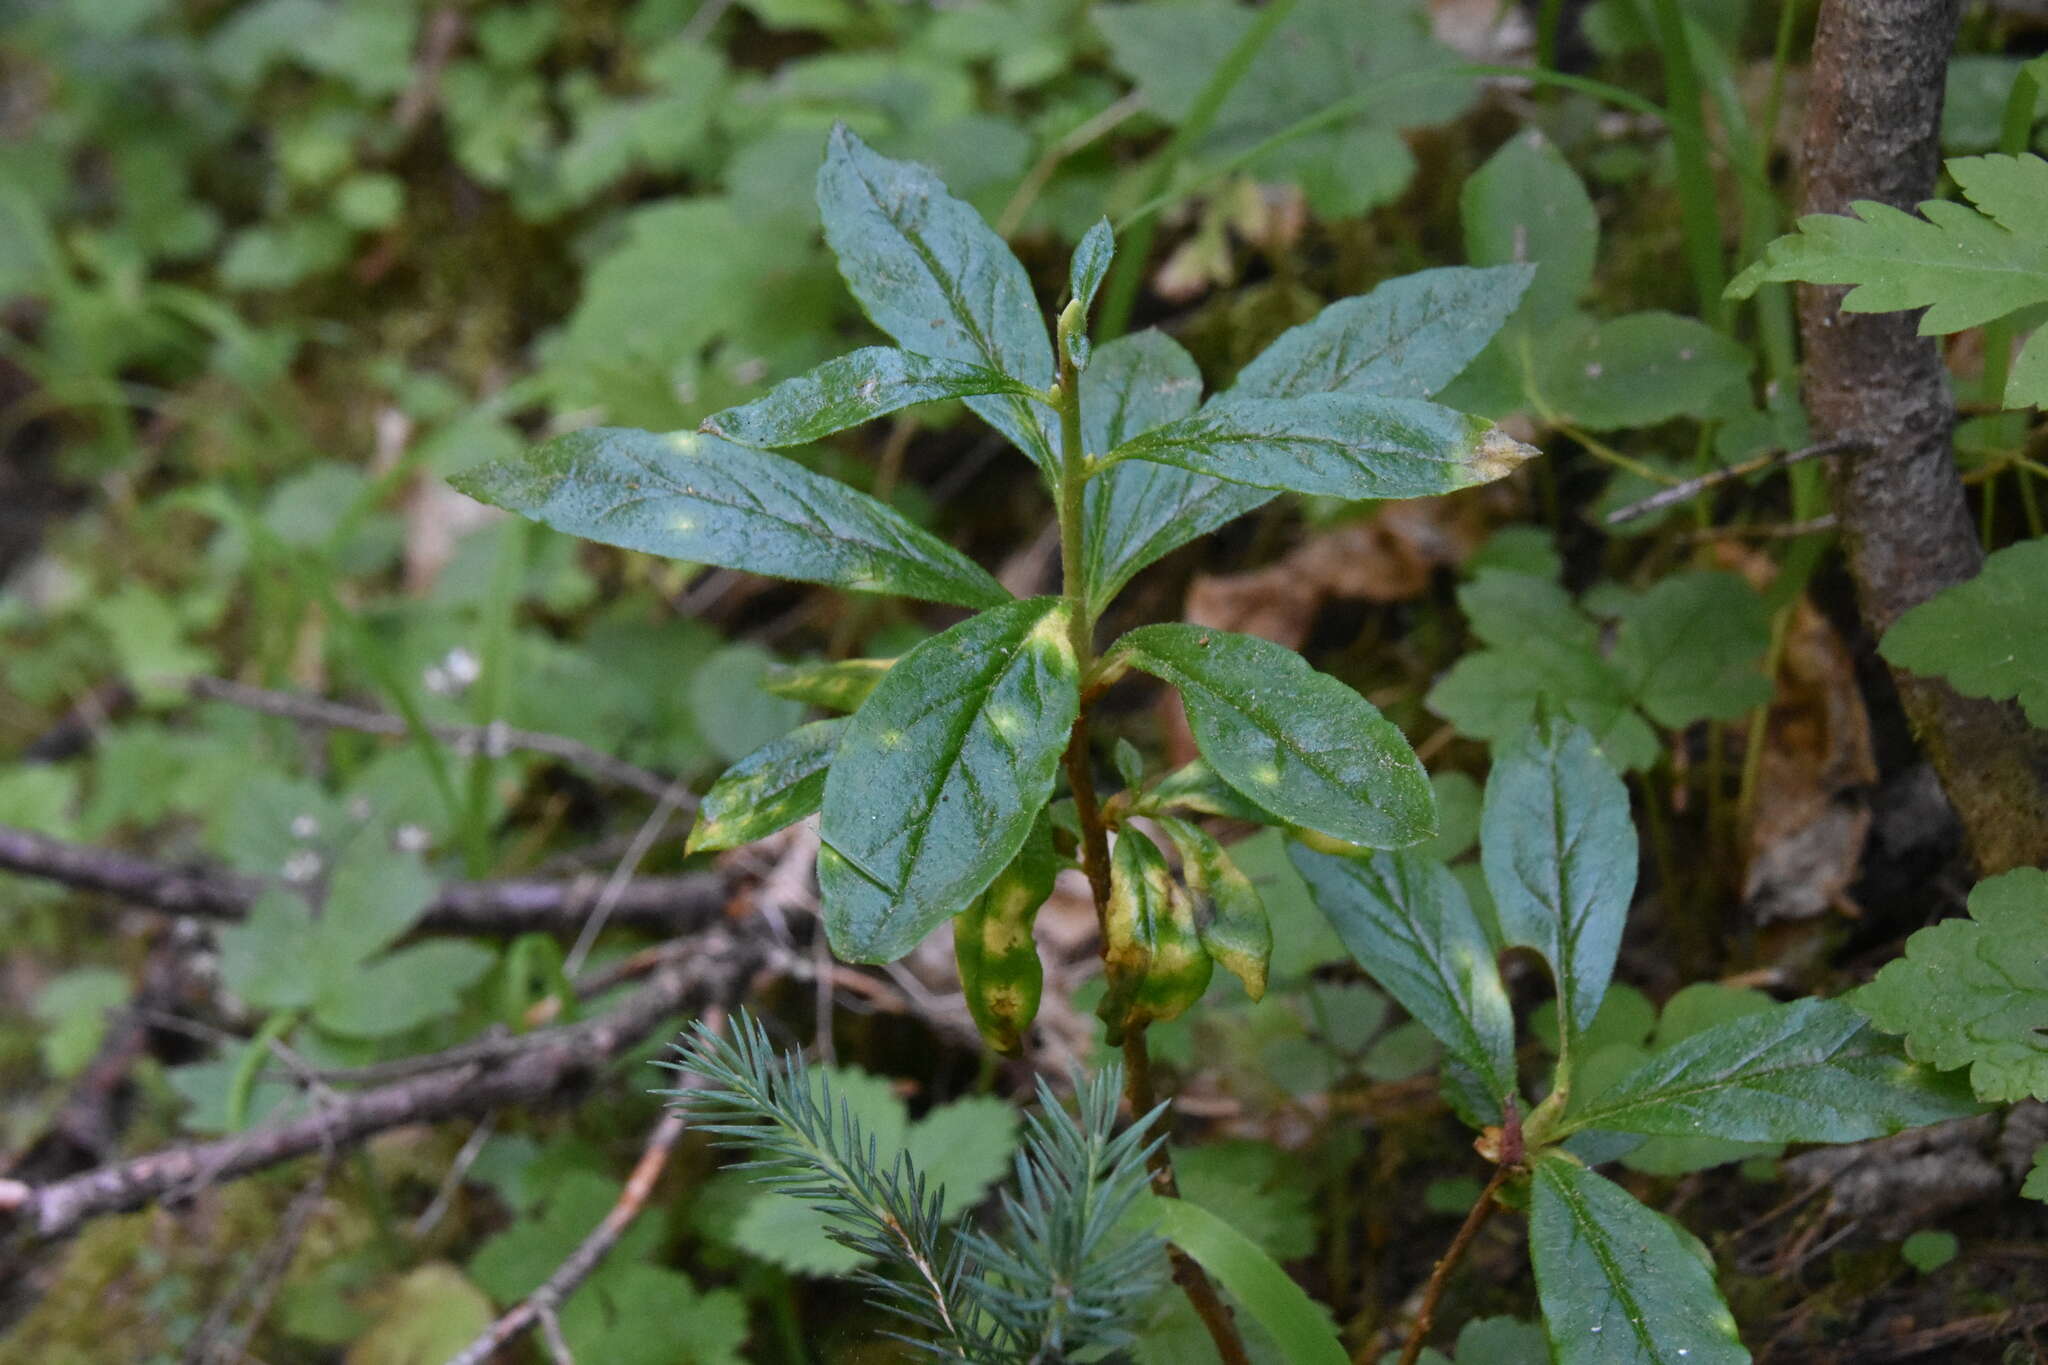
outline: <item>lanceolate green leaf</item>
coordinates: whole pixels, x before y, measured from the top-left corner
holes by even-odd
[[[1041,311],[1024,269],[1006,245],[969,205],[949,195],[936,175],[921,166],[878,155],[842,124],[833,128],[816,188],[826,236],[847,284],[874,323],[905,348],[926,355],[992,369],[1040,389],[1054,379],[1054,355]],[[968,398],[967,405],[1020,446],[1051,477],[1057,474],[1058,461],[1049,423],[1030,401],[1011,394]]]
[[[1329,1318],[1272,1257],[1220,1217],[1186,1200],[1148,1196],[1160,1233],[1203,1267],[1273,1338],[1282,1359],[1293,1365],[1348,1365],[1349,1359]]]
[[[1109,269],[1114,256],[1114,236],[1108,219],[1104,217],[1088,229],[1075,251],[1070,266],[1070,293],[1073,300],[1079,302],[1084,316],[1092,305],[1094,297]]]
[[[1710,1136],[1753,1142],[1853,1142],[1977,1112],[1967,1088],[1907,1059],[1898,1041],[1877,1032],[1859,1012],[1843,1000],[1804,999],[1711,1027],[1657,1054],[1570,1116],[1570,1126],[1669,1136]]]
[[[660,434],[620,428],[595,428],[564,435],[518,456],[488,462],[451,480],[460,491],[573,535],[676,559],[868,592],[893,593],[975,608],[1011,599],[982,568],[873,498],[777,455],[755,451],[699,433]]]
[[[1135,459],[1163,463],[1258,487],[1354,500],[1431,496],[1498,479],[1538,452],[1485,421],[1423,400],[1327,393],[1287,399],[1223,397],[1192,416],[1159,428],[1115,448],[1104,458],[1112,463]]]
[[[1487,1121],[1498,1122],[1504,1099],[1517,1093],[1514,1059],[1513,1018],[1491,945],[1459,882],[1442,863],[1411,851],[1375,853],[1369,857],[1346,857],[1321,852],[1296,843],[1288,852],[1318,905],[1361,966],[1414,1017],[1441,1040],[1450,1054],[1473,1072],[1491,1108]]]
[[[1482,863],[1505,944],[1533,948],[1551,963],[1567,1038],[1591,1024],[1609,983],[1637,874],[1637,845],[1626,788],[1581,726],[1549,718],[1498,750],[1484,796],[1481,825]]]
[[[1269,501],[1274,492],[1140,459],[1114,465],[1088,483],[1083,533],[1087,547],[1088,598],[1097,611],[1139,570],[1180,546]],[[1084,449],[1098,456],[1161,425],[1191,415],[1200,403],[1201,377],[1194,360],[1176,342],[1157,330],[1148,330],[1109,342],[1096,352],[1080,383]]]
[[[985,366],[884,347],[868,347],[831,360],[807,374],[782,382],[759,400],[712,415],[702,423],[700,430],[749,447],[779,447],[805,444],[917,403],[994,394],[1033,396],[1035,389]]]
[[[1535,269],[1529,265],[1508,265],[1488,268],[1451,267],[1417,272],[1383,283],[1367,294],[1333,302],[1313,319],[1286,332],[1244,368],[1230,392],[1232,397],[1287,398],[1329,392],[1425,399],[1454,379],[1490,340],[1519,302]]]
[[[1716,1284],[1711,1262],[1695,1239],[1612,1183],[1562,1153],[1550,1152],[1537,1159],[1532,1175],[1529,1245],[1546,1327],[1558,1365],[1745,1365],[1750,1360]]]
[[[827,709],[850,713],[858,708],[896,661],[892,659],[859,658],[845,660],[770,666],[761,686],[771,694]]]
[[[965,908],[1013,858],[1052,791],[1055,772],[1078,708],[1078,683],[1065,603],[1039,597],[991,609],[921,643],[885,675],[843,733],[826,782],[820,831],[823,844],[819,872],[827,931],[834,951],[844,960],[875,962],[901,957],[943,920]]]
[[[2017,698],[2033,724],[2048,729],[2048,537],[2019,542],[1989,556],[1976,577],[1942,592],[1905,613],[1884,636],[1880,650],[1891,663],[1918,673],[1945,677],[1959,691],[1974,697]]]
[[[1256,637],[1181,624],[1160,624],[1129,632],[1113,649],[1134,666],[1176,686],[1185,701],[1194,735],[1204,757],[1226,781],[1264,808],[1293,823],[1366,847],[1402,847],[1428,837],[1434,831],[1434,797],[1425,773],[1400,731],[1352,688],[1313,669],[1293,651]]]
[[[758,840],[815,812],[822,802],[826,773],[847,720],[840,718],[807,724],[739,759],[719,778],[705,796],[685,848],[688,853],[728,849]]]

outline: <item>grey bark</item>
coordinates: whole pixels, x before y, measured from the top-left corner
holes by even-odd
[[[1983,557],[1952,456],[1953,401],[1936,341],[1916,335],[1916,313],[1844,314],[1839,309],[1843,287],[1803,286],[1798,290],[1804,389],[1816,441],[1861,435],[1867,448],[1831,461],[1830,484],[1864,621],[1878,637],[1905,611],[1980,571]],[[1933,195],[1940,162],[1939,132],[1946,67],[1957,30],[1958,0],[1824,0],[1817,25],[1804,138],[1804,213],[1845,214],[1852,200],[1875,200],[1908,210]],[[1972,855],[1984,874],[2048,862],[2048,736],[2032,728],[2014,705],[1960,696],[1943,681],[1893,669],[1901,702],[1962,823]]]

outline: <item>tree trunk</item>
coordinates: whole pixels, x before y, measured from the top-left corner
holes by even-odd
[[[1798,293],[1805,397],[1817,440],[1861,435],[1870,446],[1830,462],[1829,481],[1865,623],[1878,637],[1908,609],[1979,572],[1983,558],[1951,452],[1954,407],[1937,343],[1916,334],[1918,313],[1840,313],[1841,286],[1802,286]],[[1816,32],[1804,143],[1804,213],[1843,214],[1853,200],[1875,200],[1908,210],[1935,192],[1945,71],[1958,23],[1958,0],[1823,0]],[[2048,735],[2031,728],[2016,706],[1960,696],[1944,680],[1892,670],[1906,714],[1960,818],[1970,850],[1984,875],[2026,865],[2048,865]]]

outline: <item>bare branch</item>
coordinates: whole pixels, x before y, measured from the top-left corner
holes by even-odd
[[[40,1187],[0,1180],[0,1224],[33,1241],[64,1236],[92,1217],[133,1209],[314,1152],[332,1151],[390,1129],[477,1113],[499,1106],[559,1100],[580,1089],[608,1064],[640,1044],[665,1020],[688,1009],[731,1000],[748,985],[759,963],[759,947],[719,935],[707,937],[689,958],[662,968],[612,1012],[589,1021],[524,1035],[517,1051],[355,1094],[311,1113],[224,1138],[161,1150]]]
[[[332,1158],[320,1164],[311,1180],[294,1196],[284,1213],[278,1229],[240,1284],[216,1304],[184,1352],[183,1365],[236,1365],[246,1358],[246,1346],[267,1316],[271,1302],[294,1260],[309,1224],[322,1203],[335,1162]],[[250,1306],[240,1330],[233,1329],[233,1318],[245,1302]]]
[[[462,753],[523,751],[540,754],[659,799],[671,792],[673,780],[625,761],[572,738],[495,724],[486,726],[429,725],[428,732]],[[218,701],[260,713],[322,727],[400,738],[413,733],[405,718],[397,715],[320,698],[260,688],[220,678],[194,677],[186,685],[194,698]],[[694,810],[696,799],[684,790],[672,804]]]
[[[498,1319],[446,1365],[483,1365],[498,1351],[538,1324],[546,1332],[560,1307],[589,1276],[643,1210],[687,1123],[678,1110],[668,1109],[658,1121],[614,1206],[568,1258],[529,1296]],[[724,1029],[724,1011],[715,1007],[704,1012],[705,1022],[714,1030]],[[680,1077],[680,1088],[693,1089],[700,1083],[693,1074]],[[556,1358],[566,1358],[567,1346],[550,1343]]]
[[[1869,441],[1860,436],[1846,435],[1793,450],[1774,452],[1683,481],[1642,499],[1610,511],[1604,518],[1605,525],[1616,525],[1681,503],[1702,492],[1729,481],[1815,458],[1862,452],[1870,448]]]
[[[0,824],[0,869],[119,897],[133,904],[171,914],[230,920],[241,918],[267,887],[263,879],[164,864],[109,850],[67,842]],[[511,879],[447,883],[415,926],[429,932],[485,934],[575,931],[599,901],[605,881],[594,876],[564,881]],[[679,935],[703,928],[722,915],[728,893],[720,877],[704,874],[678,877],[636,879],[619,888],[609,922]]]

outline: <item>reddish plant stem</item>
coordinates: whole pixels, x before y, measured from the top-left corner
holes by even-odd
[[[1108,842],[1088,758],[1087,710],[1085,705],[1076,720],[1064,759],[1081,832],[1081,863],[1090,883],[1099,927],[1106,917],[1110,888]],[[1224,1365],[1249,1365],[1249,1357],[1230,1311],[1202,1268],[1176,1246],[1168,1245],[1170,1272],[1207,1330]],[[1144,1029],[1129,1029],[1124,1044],[1126,1098],[1134,1118],[1151,1112],[1157,1105]],[[1163,1197],[1180,1197],[1170,1160],[1163,1144],[1154,1148],[1148,1160],[1153,1191]]]
[[[1497,1165],[1491,1178],[1480,1194],[1443,1257],[1436,1263],[1426,1287],[1416,1320],[1406,1340],[1398,1365],[1415,1365],[1433,1326],[1436,1311],[1450,1276],[1497,1207],[1495,1196],[1515,1168],[1506,1162]]]
[[[1202,1268],[1178,1246],[1168,1243],[1168,1254],[1172,1276],[1191,1304],[1211,1338],[1224,1365],[1249,1365],[1249,1357],[1233,1316]],[[1134,1114],[1149,1113],[1156,1105],[1144,1028],[1128,1029],[1123,1046],[1126,1069],[1126,1093]],[[1155,1147],[1148,1158],[1153,1191],[1161,1197],[1179,1198],[1179,1192],[1169,1157],[1163,1144]]]
[[[1063,760],[1081,834],[1081,864],[1090,884],[1099,929],[1105,936],[1111,884],[1107,828],[1095,788],[1090,758],[1089,714],[1093,700],[1105,684],[1095,676],[1094,619],[1088,596],[1083,522],[1087,473],[1080,418],[1079,373],[1071,352],[1069,328],[1079,326],[1079,308],[1071,304],[1058,329],[1058,378],[1051,393],[1061,421],[1061,465],[1057,486],[1063,592],[1069,612],[1069,636],[1082,691]],[[1250,1365],[1246,1348],[1228,1307],[1201,1267],[1176,1246],[1167,1246],[1172,1274],[1211,1337],[1223,1365]],[[1143,1028],[1129,1029],[1124,1043],[1126,1098],[1134,1117],[1148,1114],[1157,1106]],[[1162,1197],[1179,1197],[1170,1161],[1162,1143],[1147,1158],[1153,1190]]]

